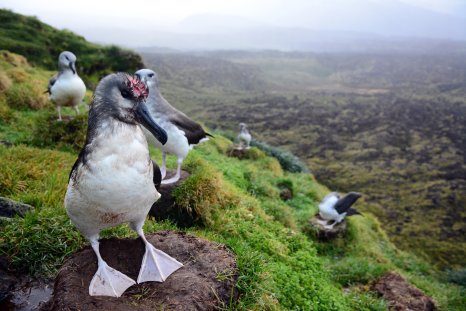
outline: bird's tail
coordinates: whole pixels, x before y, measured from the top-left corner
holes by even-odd
[[[346,216],[361,215],[362,215],[359,211],[351,207],[347,210],[346,215]]]

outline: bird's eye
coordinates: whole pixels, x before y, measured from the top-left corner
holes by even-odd
[[[148,75],[150,78],[151,78],[155,75],[152,73]]]
[[[66,60],[68,60],[69,62],[69,57],[67,56],[65,56]]]
[[[121,95],[125,98],[128,99],[132,98],[132,96],[131,92],[125,89],[121,91]]]

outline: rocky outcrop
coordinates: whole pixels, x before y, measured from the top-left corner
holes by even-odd
[[[35,208],[33,206],[19,202],[14,201],[7,198],[1,197],[0,198],[0,217],[12,218],[13,217],[17,215],[21,217],[24,217],[25,213],[32,210]]]

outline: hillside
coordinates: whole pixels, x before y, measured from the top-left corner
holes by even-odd
[[[40,21],[36,18],[22,15],[12,12],[8,10],[0,9],[0,50],[7,50],[25,56],[31,64],[50,70],[56,70],[58,55],[65,50],[70,50],[78,57],[77,70],[85,82],[88,87],[93,88],[100,78],[111,72],[120,71],[125,71],[132,72],[142,67],[142,61],[139,55],[129,50],[126,50],[116,46],[102,46],[88,42],[82,37],[67,30],[58,30]]]
[[[465,53],[449,52],[447,47],[442,53],[427,51],[421,54],[367,54],[347,53],[329,54],[225,51],[191,54],[144,54],[145,61],[156,70],[162,62],[164,67],[159,74],[163,93],[170,102],[215,128],[235,130],[239,122],[249,123],[255,137],[291,150],[305,160],[320,182],[332,189],[343,191],[359,190],[365,193],[367,199],[363,209],[376,214],[397,246],[421,256],[445,270],[464,267],[466,252],[466,213],[465,148],[466,70]],[[222,71],[222,81],[211,80],[208,87],[200,85],[188,90],[175,77],[185,77],[190,72],[197,72],[196,80],[202,81],[212,73],[200,75],[207,67],[191,62],[190,66],[180,67],[173,65],[194,58],[213,63],[230,62],[229,66],[255,73],[248,91],[237,87],[211,87],[237,80],[229,71]],[[219,76],[221,69],[216,67],[215,72]]]
[[[436,300],[441,310],[460,310],[464,305],[465,289],[441,279],[428,263],[397,249],[389,240],[375,217],[369,213],[349,220],[349,235],[329,243],[319,242],[308,230],[307,219],[317,211],[317,204],[329,190],[317,182],[312,175],[304,173],[290,173],[283,169],[275,158],[268,157],[260,150],[252,147],[248,159],[240,160],[225,155],[232,142],[215,132],[215,138],[195,148],[185,161],[184,168],[192,174],[176,194],[177,203],[198,214],[198,224],[185,230],[195,235],[227,245],[236,255],[240,273],[237,288],[240,292],[240,299],[224,307],[231,310],[272,309],[316,310],[386,310],[387,304],[370,290],[370,285],[385,272],[395,270]],[[0,55],[1,81],[12,81],[3,84],[0,94],[0,195],[33,205],[36,209],[25,217],[0,222],[0,255],[8,257],[16,267],[39,277],[53,277],[64,258],[87,243],[70,222],[63,208],[63,200],[69,171],[76,158],[85,130],[87,119],[85,114],[68,123],[55,122],[55,111],[45,101],[39,110],[34,101],[23,104],[21,97],[13,98],[10,91],[18,84],[29,90],[34,84],[46,84],[49,72],[30,66],[23,57],[3,51]],[[181,230],[172,223],[146,220],[145,232],[153,232],[164,229]],[[125,225],[104,232],[103,236],[136,237]],[[287,201],[280,199],[280,190],[284,185],[292,190],[293,198]],[[152,156],[160,161],[160,152],[151,149]],[[24,73],[22,82],[17,82],[18,70]],[[175,159],[170,158],[169,166],[175,165]],[[74,135],[62,135],[74,130]]]

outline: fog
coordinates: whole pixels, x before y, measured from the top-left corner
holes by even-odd
[[[363,47],[393,45],[399,42],[416,42],[428,40],[455,40],[466,41],[466,1],[460,0],[309,0],[246,0],[224,1],[209,0],[187,1],[176,0],[166,1],[156,1],[144,0],[135,2],[118,0],[110,2],[84,0],[77,2],[66,2],[54,0],[38,1],[2,0],[0,6],[22,14],[37,16],[41,20],[55,27],[69,29],[95,42],[121,45],[129,47],[163,47],[186,50],[207,49],[268,49],[291,50],[337,50],[345,48],[350,50]]]

